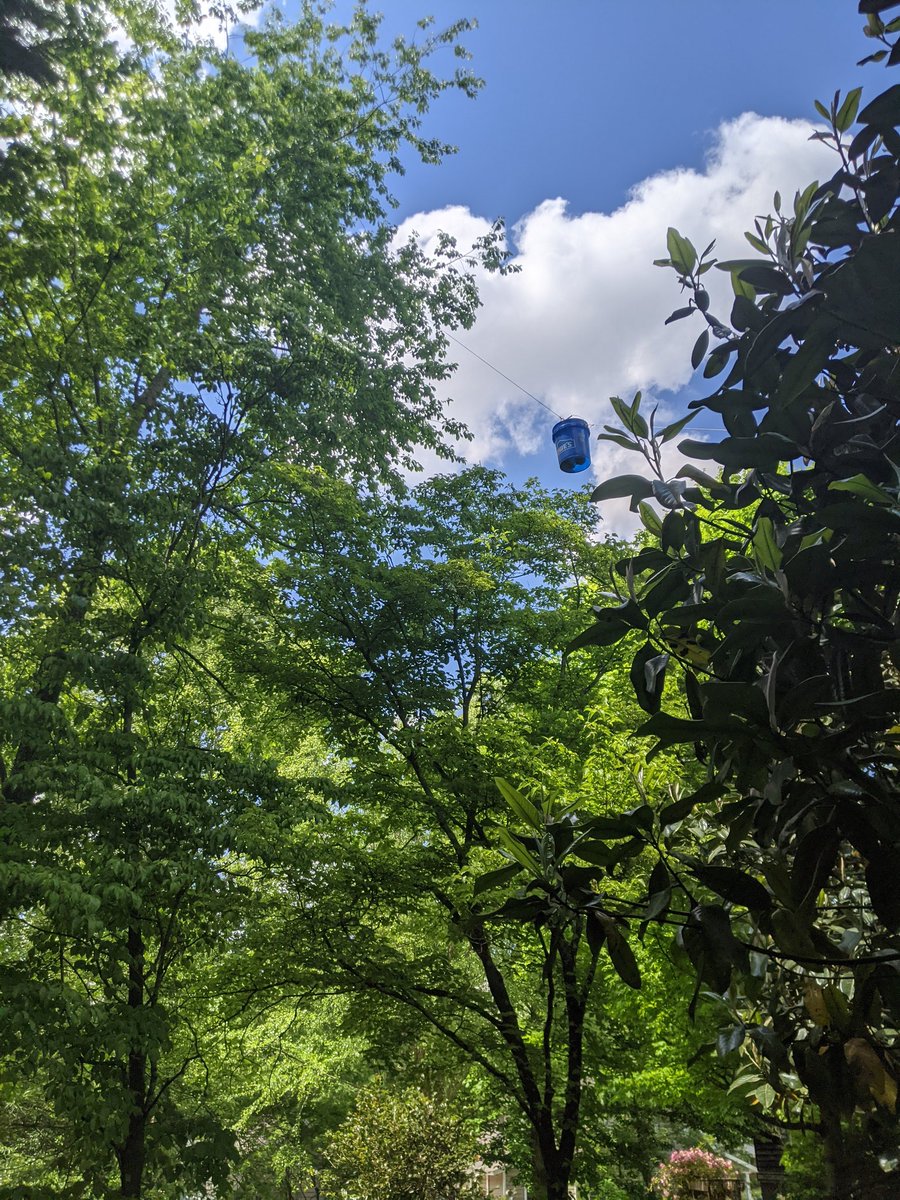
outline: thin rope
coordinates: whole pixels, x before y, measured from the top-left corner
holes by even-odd
[[[533,393],[499,369],[492,363],[452,334],[445,331],[448,338],[477,359],[502,378],[508,382],[560,420],[566,419]],[[691,425],[691,429],[696,432],[722,432],[722,427],[705,427]],[[596,423],[586,422],[590,428],[596,428]]]
[[[449,338],[504,379],[560,420],[566,419],[537,396],[522,385],[507,375],[493,364],[450,333],[446,333]]]

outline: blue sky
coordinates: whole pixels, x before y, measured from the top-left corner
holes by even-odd
[[[410,33],[419,17],[430,13],[441,28],[461,16],[475,17],[479,26],[464,39],[472,54],[472,68],[486,83],[477,101],[445,97],[432,113],[435,126],[460,152],[437,169],[413,168],[398,189],[402,213],[463,203],[483,215],[505,216],[511,222],[550,196],[564,196],[574,212],[619,206],[633,183],[667,168],[701,164],[713,128],[743,112],[812,119],[814,98],[829,99],[836,87],[846,88],[885,74],[876,67],[857,69],[854,63],[870,50],[853,0],[647,0],[639,4],[623,0],[484,0],[467,6],[464,0],[387,0],[372,6],[384,13],[385,30]]]
[[[465,345],[564,415],[581,415],[597,429],[610,417],[608,396],[643,389],[671,419],[704,384],[690,376],[690,348],[700,329],[690,320],[665,328],[665,316],[681,303],[674,276],[651,266],[665,251],[666,228],[673,224],[700,247],[715,237],[720,258],[747,255],[743,234],[757,214],[769,213],[776,188],[785,196],[838,169],[832,154],[809,139],[817,120],[812,102],[863,82],[870,95],[889,85],[881,67],[856,68],[856,61],[872,49],[852,0],[559,0],[373,0],[384,15],[384,34],[416,36],[416,20],[430,13],[439,29],[464,16],[479,23],[464,39],[484,88],[475,102],[453,94],[442,97],[426,120],[425,132],[457,144],[459,152],[438,167],[412,163],[397,184],[399,235],[429,243],[444,229],[466,246],[498,216],[506,219],[518,275],[480,279],[482,305],[475,328],[460,337]],[[594,470],[571,478],[557,471],[549,433],[554,418],[465,350],[452,346],[458,365],[447,396],[475,435],[465,454],[521,478],[530,474],[564,486],[590,486],[600,478],[637,467],[625,452],[594,442]],[[713,303],[726,317],[732,301],[728,277],[711,271]],[[610,527],[628,533],[634,524],[623,504],[611,502],[604,513]],[[673,475],[681,464],[674,447],[666,469]],[[335,16],[347,15],[350,1],[337,0]]]

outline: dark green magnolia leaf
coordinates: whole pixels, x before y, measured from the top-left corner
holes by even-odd
[[[676,310],[668,317],[664,323],[668,325],[669,324],[682,319],[691,315],[694,310],[692,306],[687,306]]]
[[[793,912],[782,908],[776,908],[771,915],[772,932],[777,946],[785,954],[802,959],[817,957],[816,949],[810,937],[809,926],[798,918]]]
[[[662,523],[658,515],[651,506],[641,501],[638,507],[639,514],[643,525],[650,533],[657,537],[660,535],[662,528]]]
[[[642,603],[647,616],[654,617],[688,598],[690,586],[684,565],[679,561],[675,561],[669,568],[660,573],[655,584],[643,596]]]
[[[895,931],[900,927],[900,853],[892,847],[880,849],[870,857],[866,870],[866,883],[875,913],[888,929]]]
[[[894,504],[894,498],[887,492],[864,475],[853,475],[851,479],[834,479],[828,486],[830,491],[837,492],[851,492],[856,496],[861,496],[865,500],[870,500],[875,504]]]
[[[704,378],[710,379],[720,374],[728,365],[734,349],[733,345],[729,343],[715,347],[709,357],[703,371]]]
[[[639,830],[639,823],[632,814],[624,814],[616,816],[599,816],[587,818],[583,823],[583,827],[598,837],[615,839],[634,836]],[[579,843],[579,852],[581,847],[585,843]]]
[[[679,234],[674,228],[670,227],[667,233],[667,247],[672,265],[682,275],[689,275],[693,270],[697,262],[697,253],[691,242]]]
[[[633,600],[629,599],[620,605],[603,609],[595,608],[595,624],[573,639],[566,648],[566,655],[579,648],[593,645],[605,646],[613,644],[631,629],[646,629],[648,624],[647,616]]]
[[[597,435],[597,440],[610,442],[628,450],[635,451],[639,451],[640,447],[639,443],[622,434],[615,432],[605,432]]]
[[[819,518],[827,528],[853,536],[869,530],[878,535],[900,535],[900,515],[890,510],[861,503],[849,502],[841,502],[821,507]]]
[[[648,894],[651,895],[670,887],[671,883],[671,878],[669,870],[664,861],[661,860],[655,864],[648,881]]]
[[[832,824],[823,824],[813,829],[802,838],[797,847],[791,874],[791,889],[795,902],[800,906],[813,901],[826,882],[835,864],[840,844],[840,835]]]
[[[607,867],[611,865],[614,859],[613,849],[601,841],[587,840],[580,840],[573,846],[571,853],[584,861],[599,867]],[[607,835],[617,837],[621,835]],[[631,836],[624,834],[620,836]]]
[[[488,872],[476,879],[473,888],[474,895],[479,895],[484,892],[507,883],[520,874],[523,868],[521,864],[511,864],[511,865]]]
[[[542,917],[546,910],[546,901],[534,896],[528,897],[513,897],[507,900],[496,913],[495,916],[506,919],[531,922]]]
[[[659,814],[659,821],[662,828],[673,825],[685,819],[698,805],[711,802],[720,798],[724,792],[724,787],[716,781],[709,781],[692,793],[683,797],[662,809]]]
[[[891,231],[867,237],[854,254],[820,282],[826,296],[825,310],[837,318],[846,331],[845,339],[855,344],[876,348],[900,343],[900,290],[896,286],[896,280],[900,274],[900,234]],[[896,91],[900,102],[900,84],[891,91]]]
[[[609,646],[620,640],[628,630],[628,626],[621,623],[603,622],[597,622],[575,637],[565,648],[566,656],[576,650],[593,646]]]
[[[835,119],[835,127],[839,133],[846,132],[855,121],[862,91],[862,87],[857,87],[850,90],[837,112]]]
[[[496,830],[496,837],[503,849],[518,863],[527,869],[532,876],[540,876],[541,872],[540,864],[536,858],[517,836],[507,829],[501,827]]]
[[[700,978],[719,994],[724,993],[730,986],[732,967],[741,964],[746,957],[746,953],[734,937],[727,912],[718,905],[701,904],[692,909],[688,924],[680,931],[682,942]]]
[[[813,314],[811,310],[799,305],[794,305],[779,312],[754,335],[745,363],[745,375],[750,376],[758,371],[770,368],[773,356],[789,337],[798,336],[808,325]]]
[[[656,920],[667,912],[671,903],[672,895],[672,887],[667,887],[652,894],[649,898],[641,919],[645,922]]]
[[[892,129],[900,123],[900,84],[895,84],[879,95],[858,113],[859,122],[863,125],[872,126],[880,130],[885,129]]]
[[[596,957],[599,953],[606,938],[606,927],[600,914],[593,910],[588,910],[586,920],[585,931],[591,953]]]
[[[804,342],[797,352],[793,354],[784,367],[776,395],[776,400],[779,407],[788,405],[808,388],[827,367],[835,347],[837,331],[834,321],[828,320],[822,323]]]
[[[741,280],[754,288],[757,292],[768,293],[784,296],[791,294],[793,290],[792,284],[789,278],[776,268],[752,261],[749,265],[740,267],[737,272]]]
[[[592,888],[592,883],[603,876],[603,870],[596,865],[586,866],[570,865],[564,867],[560,873],[563,884],[567,892],[581,891],[587,893],[587,899],[595,898],[596,894]]]
[[[636,511],[637,501],[649,499],[653,493],[650,481],[640,476],[634,475],[623,475],[604,481],[595,488],[591,496],[591,501],[598,502],[615,498],[630,497],[632,501],[632,510]]]
[[[630,677],[639,705],[647,712],[651,713],[659,711],[666,669],[669,659],[669,654],[661,654],[652,643],[648,642],[636,652],[630,671]]]
[[[772,906],[772,899],[770,893],[758,880],[738,869],[725,866],[709,865],[695,868],[696,877],[706,886],[730,902],[754,911],[768,911]]]
[[[760,324],[764,319],[752,300],[743,295],[737,295],[734,301],[731,313],[731,323],[734,329],[741,331],[759,328]]]
[[[697,413],[694,412],[672,423],[664,428],[659,435],[660,442],[664,443],[669,441],[680,433],[686,426],[691,421],[696,417]]]
[[[746,1029],[741,1023],[719,1030],[716,1041],[716,1049],[719,1056],[724,1057],[738,1049],[744,1041],[746,1034]]]
[[[759,1047],[764,1056],[772,1062],[781,1067],[785,1067],[789,1064],[787,1050],[782,1040],[770,1026],[756,1026],[748,1031],[750,1037]]]
[[[545,824],[541,813],[536,806],[505,780],[497,777],[494,782],[503,797],[517,818],[534,829],[543,830]]]
[[[870,124],[862,127],[852,140],[847,152],[849,158],[855,159],[864,155],[876,141],[879,136],[878,129]],[[869,56],[868,61],[876,61],[876,55]],[[884,55],[887,52],[878,52]]]
[[[765,432],[753,437],[731,437],[717,443],[707,443],[687,439],[679,444],[679,450],[687,457],[718,461],[731,470],[757,468],[770,471],[774,474],[781,463],[790,462],[802,456],[802,450],[794,441],[780,434]]]
[[[777,541],[773,523],[768,517],[762,517],[757,520],[753,538],[753,545],[754,555],[760,567],[770,570],[776,570],[781,566],[782,558],[782,552]]]
[[[710,337],[709,329],[705,329],[698,337],[693,348],[691,356],[691,365],[693,369],[697,368],[705,356],[709,345]]]
[[[642,917],[643,922],[650,921],[659,918],[667,911],[671,902],[672,892],[672,883],[669,871],[665,863],[661,859],[654,867],[648,882],[648,901]]]
[[[630,987],[634,989],[641,989],[641,975],[634,954],[628,942],[612,919],[605,918],[605,927],[607,936],[606,945],[613,966],[620,978]]]
[[[646,839],[642,836],[636,836],[612,849],[609,864],[610,872],[616,866],[637,856],[643,852],[646,847]]]

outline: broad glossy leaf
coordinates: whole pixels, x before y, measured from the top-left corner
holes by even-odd
[[[753,911],[766,911],[772,908],[772,899],[770,893],[759,881],[742,871],[732,867],[715,865],[705,865],[695,868],[695,873],[702,883],[731,903],[739,905]]]
[[[507,883],[523,871],[522,865],[517,863],[488,872],[476,879],[473,888],[473,894],[477,896],[484,892]]]
[[[503,779],[496,776],[495,784],[512,811],[518,819],[535,829],[543,832],[545,825],[542,813],[524,795]]]
[[[591,496],[591,501],[598,502],[614,498],[631,497],[634,511],[638,501],[648,499],[653,495],[650,481],[639,475],[623,475],[606,480],[596,487]]]

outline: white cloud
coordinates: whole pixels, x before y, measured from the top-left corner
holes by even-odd
[[[787,198],[815,178],[827,178],[836,169],[832,154],[818,142],[809,142],[810,124],[748,113],[717,128],[703,171],[680,169],[657,174],[635,185],[626,203],[614,212],[568,213],[564,199],[548,199],[521,219],[512,231],[518,275],[482,277],[480,284],[482,307],[475,327],[459,340],[563,415],[576,414],[597,425],[610,418],[609,395],[680,388],[690,380],[690,349],[702,327],[696,318],[665,327],[664,320],[681,299],[672,272],[653,267],[652,260],[665,255],[666,228],[673,224],[700,249],[715,238],[718,258],[752,256],[743,236],[757,214],[769,213],[776,188]],[[554,457],[549,438],[550,415],[463,349],[452,346],[459,365],[449,387],[454,414],[465,421],[476,437],[463,451],[470,460],[502,463],[511,451]],[[400,239],[416,232],[427,246],[444,229],[466,246],[487,230],[490,222],[459,206],[415,215],[400,225]],[[600,478],[636,467],[628,452],[593,442],[594,475]],[[713,270],[708,276],[713,309],[729,314],[732,294],[727,275]],[[610,505],[606,519],[623,531],[634,526],[624,505]]]

